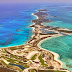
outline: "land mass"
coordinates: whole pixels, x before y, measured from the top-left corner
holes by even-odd
[[[58,27],[46,26],[42,24],[45,23],[53,22],[49,19],[47,19],[49,15],[48,12],[48,10],[44,9],[40,9],[42,10],[37,10],[37,13],[33,13],[32,15],[34,15],[38,18],[34,20],[31,21],[35,24],[33,24],[29,26],[33,28],[33,35],[32,35],[30,40],[24,45],[16,46],[12,47],[0,48],[0,71],[2,72],[6,72],[4,71],[9,72],[66,72],[66,71],[70,72],[69,70],[62,68],[62,62],[58,60],[58,54],[52,52],[44,49],[39,46],[38,44],[43,40],[47,38],[50,38],[58,36],[68,35],[72,35],[72,30],[62,28]],[[57,16],[52,16],[55,17]]]

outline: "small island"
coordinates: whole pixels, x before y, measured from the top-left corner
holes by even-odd
[[[33,28],[33,35],[32,35],[30,40],[24,45],[16,46],[12,47],[0,48],[0,71],[3,72],[7,71],[8,72],[70,72],[69,70],[62,68],[62,64],[63,64],[62,62],[58,60],[58,54],[55,53],[44,49],[40,47],[39,43],[43,40],[47,38],[47,39],[50,38],[59,36],[68,35],[72,35],[72,30],[62,28],[58,27],[46,26],[42,24],[45,23],[53,22],[49,19],[47,19],[49,15],[48,14],[48,10],[44,9],[40,9],[42,10],[37,10],[37,13],[35,13],[31,14],[37,17],[37,19],[33,20],[32,19],[33,24],[29,26],[32,28]],[[55,17],[57,16],[52,16]]]

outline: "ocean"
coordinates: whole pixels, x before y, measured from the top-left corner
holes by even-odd
[[[18,45],[22,45],[26,43],[31,37],[33,35],[32,30],[33,29],[29,27],[32,23],[33,25],[32,20],[35,19],[37,18],[31,14],[36,12],[36,10],[41,9],[47,9],[48,11],[49,17],[47,18],[51,20],[51,22],[49,23],[44,23],[42,24],[56,27],[60,27],[65,28],[72,29],[72,4],[58,4],[60,3],[56,4],[47,3],[43,4],[0,4],[0,45],[1,49],[3,47],[15,46]],[[47,40],[42,43],[41,46],[44,48],[57,53],[61,56],[59,58],[64,64],[64,66],[63,67],[68,69],[72,71],[72,35],[68,35],[66,36],[58,37],[50,39]],[[55,16],[57,17],[52,17]]]
[[[59,58],[63,63],[63,68],[70,69],[68,70],[72,71],[72,35],[65,35],[67,36],[63,36],[51,38],[46,40],[41,43],[41,47],[48,50],[52,51],[58,54],[59,54]]]
[[[41,44],[41,47],[48,50],[55,52],[59,54],[59,58],[63,63],[63,68],[65,68],[71,71],[72,71],[72,35],[64,35],[66,36],[57,37],[49,39],[48,39]],[[72,30],[72,5],[65,4],[63,5],[57,5],[49,7],[46,8],[50,11],[48,12],[49,14],[48,20],[49,19],[53,22],[48,23],[44,23],[44,25],[52,26],[56,27],[60,27],[65,28]],[[56,16],[57,17],[52,17],[52,16]]]
[[[32,28],[29,27],[32,23],[33,25],[32,20],[35,19],[37,18],[31,14],[33,13],[36,11],[33,9],[34,7],[32,9],[32,5],[29,6],[28,4],[10,4],[6,5],[8,4],[4,5],[6,4],[2,5],[4,4],[0,5],[0,47],[6,47],[20,45],[24,44],[29,40],[32,35]]]
[[[34,19],[36,19],[36,17],[31,14],[36,12],[36,10],[41,9],[47,9],[48,11],[49,16],[48,18],[53,22],[49,23],[44,23],[44,25],[47,25],[60,27],[72,29],[72,19],[71,21],[72,15],[72,5],[62,4],[0,4],[0,47],[4,47],[13,46],[25,44],[30,38],[32,35],[32,28],[29,27],[29,25],[33,24],[32,21]],[[55,16],[57,17],[52,17]]]

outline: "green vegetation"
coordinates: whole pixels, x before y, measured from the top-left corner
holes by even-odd
[[[2,64],[7,66],[7,65],[2,59],[1,62]]]
[[[3,58],[7,60],[7,61],[12,63],[16,63],[17,60],[12,59],[5,56],[2,56]]]
[[[30,62],[29,60],[30,66],[32,64],[31,60]]]
[[[2,60],[1,59],[1,63],[6,66],[11,68],[15,68],[16,67],[19,72],[23,72],[22,71],[19,67],[16,66],[12,66],[7,64]]]
[[[24,45],[20,45],[22,46],[10,47],[8,48],[11,50],[22,49],[23,46],[24,48]]]
[[[10,59],[10,58],[6,60],[9,62],[14,63],[18,62],[16,61],[18,60]]]
[[[67,72],[65,71],[60,71],[56,70],[58,71],[52,70],[38,70],[38,72]]]
[[[24,63],[15,63],[22,66],[26,68],[30,68],[29,67],[27,64],[27,63],[22,64]]]
[[[18,57],[11,54],[10,53],[10,57],[12,57],[16,59],[18,59]]]
[[[46,64],[45,65],[43,58],[42,60],[42,55],[41,55],[37,58],[40,60],[41,64],[41,65],[45,66],[49,66]]]
[[[16,50],[18,48],[14,47],[11,47],[8,49],[12,50]]]
[[[10,57],[11,57],[17,60],[25,62],[28,61],[23,57],[19,57],[11,54]]]
[[[8,67],[18,70],[19,72],[23,72],[22,71],[19,67],[10,65],[8,65]]]
[[[34,70],[30,70],[30,72],[36,72]]]
[[[37,54],[35,54],[31,59],[31,60],[35,60],[37,56]]]
[[[22,57],[21,59],[13,55],[10,55],[11,58],[10,58],[7,56],[3,56],[1,57],[5,59],[9,62],[15,64],[21,65],[26,68],[30,67],[26,64],[28,63],[22,63],[20,60],[24,59]],[[13,58],[14,58],[14,59],[13,60]]]
[[[24,66],[25,68],[29,68],[29,66],[25,64]]]

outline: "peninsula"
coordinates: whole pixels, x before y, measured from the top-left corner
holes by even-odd
[[[72,35],[72,31],[71,30],[58,27],[46,26],[42,24],[45,23],[53,22],[49,19],[47,19],[49,15],[48,12],[48,10],[44,9],[40,9],[42,10],[37,10],[37,13],[35,13],[31,14],[37,17],[37,19],[33,20],[32,19],[33,24],[29,26],[33,28],[33,35],[32,35],[30,40],[24,45],[16,46],[12,47],[0,48],[0,72],[70,72],[69,70],[62,68],[62,62],[58,60],[58,54],[52,52],[44,49],[40,47],[39,43],[43,40],[47,38],[50,38],[58,36],[68,35]],[[57,16],[52,16],[55,17]]]

